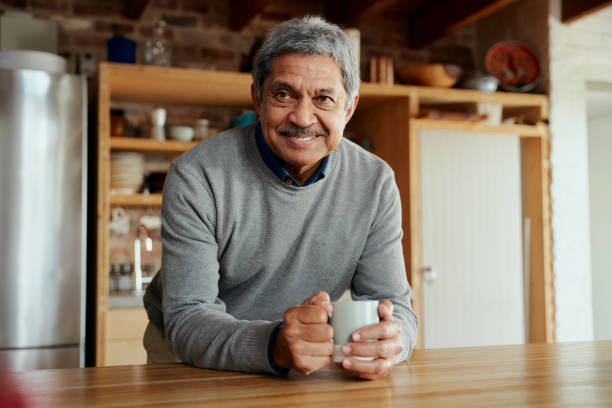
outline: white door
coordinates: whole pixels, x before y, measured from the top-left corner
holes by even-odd
[[[433,272],[423,274],[423,312],[422,323],[424,347],[433,348],[525,343],[522,254],[520,138],[515,135],[509,135],[457,132],[423,129],[420,133],[420,158],[422,210],[422,258],[424,267],[431,267]]]

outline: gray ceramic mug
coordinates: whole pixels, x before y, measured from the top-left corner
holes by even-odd
[[[352,342],[352,334],[357,330],[363,327],[378,323],[380,320],[378,312],[378,308],[379,302],[375,300],[368,300],[366,301],[339,301],[333,303],[333,311],[329,316],[329,322],[333,328],[334,334],[333,340],[334,346],[333,362],[340,362],[345,357],[340,348],[345,344]],[[372,360],[372,357],[352,357],[364,360]]]

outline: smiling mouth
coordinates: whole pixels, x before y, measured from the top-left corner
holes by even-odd
[[[311,135],[313,136],[306,136],[302,137],[298,136],[289,136],[296,139],[300,141],[308,141],[312,140],[318,136],[315,135]]]
[[[277,133],[283,136],[288,136],[296,139],[300,141],[307,141],[312,140],[316,137],[321,136],[327,136],[328,132],[322,129],[316,129],[293,127],[282,127],[280,126],[275,129]]]

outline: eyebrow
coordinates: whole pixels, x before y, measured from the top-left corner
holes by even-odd
[[[291,91],[295,91],[295,88],[290,84],[286,82],[282,81],[277,81],[272,83],[272,88],[274,89],[283,88],[287,89]],[[334,94],[335,92],[335,88],[323,88],[318,90],[319,95],[320,94]]]

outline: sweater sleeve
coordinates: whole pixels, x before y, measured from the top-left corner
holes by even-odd
[[[410,355],[415,345],[417,337],[418,319],[411,306],[411,289],[407,280],[402,247],[402,220],[400,196],[394,178],[393,172],[389,170],[383,180],[378,195],[378,206],[373,218],[365,247],[359,261],[352,283],[352,295],[354,299],[387,299],[391,301],[394,307],[393,316],[400,326],[402,332],[401,336],[404,347],[402,352],[398,357],[398,362],[406,360]]]
[[[196,367],[238,371],[275,373],[268,360],[268,345],[270,336],[281,321],[248,321],[236,319],[226,312],[225,304],[218,296],[219,273],[218,250],[216,238],[216,213],[213,194],[207,182],[172,164],[164,186],[162,210],[162,237],[163,249],[161,279],[163,296],[162,307],[165,333],[179,359]]]

